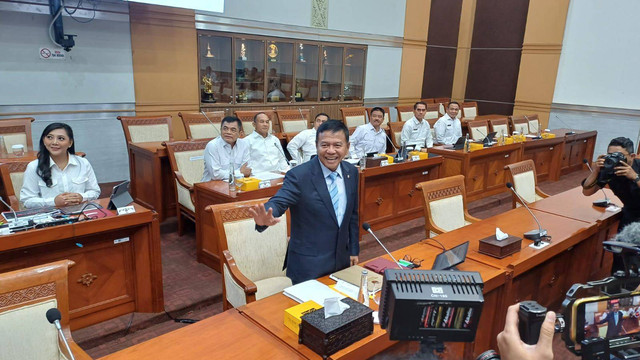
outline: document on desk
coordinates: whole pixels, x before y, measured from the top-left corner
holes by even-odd
[[[321,305],[325,303],[325,299],[333,297],[338,297],[340,300],[346,297],[328,287],[327,285],[323,284],[316,280],[310,280],[303,282],[284,289],[282,294],[300,303],[302,303],[311,300]]]
[[[267,172],[259,172],[252,175],[253,176],[251,177],[259,179],[261,181],[270,180],[274,180],[284,178],[284,175],[280,174],[281,173]]]

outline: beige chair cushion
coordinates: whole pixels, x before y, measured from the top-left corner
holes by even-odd
[[[169,128],[167,124],[157,124],[153,125],[139,125],[129,126],[129,131],[132,143],[144,142],[165,141],[169,141]]]
[[[204,170],[204,158],[203,160],[204,149],[198,150],[178,152],[174,153],[175,158],[178,170],[182,175],[186,182],[192,185],[200,181]],[[195,212],[195,208],[188,189],[179,184],[176,179],[176,186],[179,203],[188,209]]]
[[[493,127],[493,131],[497,132],[496,136],[501,136],[499,135],[504,134],[504,136],[509,136],[508,125],[496,125]]]
[[[451,231],[462,227],[468,224],[464,217],[464,208],[462,195],[457,195],[445,198],[429,202],[430,211],[430,215],[435,225],[446,231]]]
[[[223,264],[223,273],[226,295],[226,300],[235,308],[239,307],[246,304],[246,299],[244,291],[233,279],[230,274],[228,268],[227,264]]]
[[[524,134],[525,135],[529,133],[528,130],[528,124],[526,123],[517,123],[515,124],[514,125],[514,131],[518,131],[520,134]]]
[[[176,187],[179,205],[180,204],[182,205],[191,211],[195,213],[195,207],[191,199],[191,195],[189,189],[186,188],[179,183],[177,179],[175,181],[176,183]]]
[[[364,115],[350,116],[345,117],[345,120],[347,127],[356,127],[365,124],[365,115],[363,114]]]
[[[385,113],[383,119],[383,121],[381,125],[382,127],[386,127],[390,121],[389,117],[389,113]]]
[[[436,111],[429,111],[427,112],[426,113],[424,119],[430,119],[439,118],[439,113]]]
[[[487,128],[487,126],[480,126],[478,127],[472,127],[471,130],[471,138],[478,141],[484,139],[488,133]]]
[[[401,131],[400,131],[393,133],[395,140],[396,144],[400,144],[402,143],[401,140],[401,135],[402,135]]]
[[[400,113],[401,117],[400,121],[406,121],[410,119],[414,116],[414,113],[412,112],[402,112]]]
[[[12,151],[12,146],[15,145],[19,144],[23,145],[23,146],[26,151],[27,147],[27,141],[26,134],[24,133],[11,133],[9,134],[2,134],[4,140],[6,152],[9,153],[13,152]]]
[[[513,181],[515,189],[522,198],[528,203],[534,202],[540,199],[536,197],[535,186],[535,180],[533,171],[528,171],[526,172],[520,173],[513,176]]]
[[[14,193],[17,199],[20,200],[20,192],[23,184],[24,178],[24,172],[13,172],[9,174],[12,182],[12,186],[14,191]]]
[[[0,354],[0,358],[16,360],[53,359],[59,360],[64,358],[60,353],[58,342],[58,333],[55,327],[48,322],[45,315],[48,310],[57,306],[57,302],[54,298],[46,300],[0,313]]]
[[[256,297],[256,301],[264,298],[281,292],[286,288],[292,285],[291,279],[285,276],[276,277],[260,280],[255,282],[257,288]]]
[[[539,129],[539,121],[536,119],[532,120],[530,120],[528,121],[529,133],[533,134],[537,134]]]
[[[466,107],[464,108],[463,109],[465,118],[466,117],[476,117],[477,115],[477,111],[475,107]]]
[[[443,103],[439,103],[439,112],[442,114],[446,114],[445,108]]]
[[[193,124],[189,125],[191,133],[192,139],[203,139],[214,138],[220,135],[221,133],[220,127],[220,123],[213,123],[213,125],[209,123],[205,123],[201,124]]]
[[[283,132],[299,132],[308,128],[308,124],[306,120],[289,120],[287,121],[282,121],[281,125],[282,127]]]
[[[246,136],[250,135],[254,130],[254,128],[251,121],[244,121],[242,122],[243,126],[243,130]]]

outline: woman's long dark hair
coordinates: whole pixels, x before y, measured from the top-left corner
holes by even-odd
[[[43,131],[39,141],[38,164],[37,173],[46,184],[48,188],[52,186],[50,162],[50,153],[44,144],[44,139],[52,130],[63,129],[66,131],[67,135],[72,142],[72,145],[68,149],[68,154],[75,154],[75,143],[72,130],[69,125],[62,123],[52,123],[46,127]]]

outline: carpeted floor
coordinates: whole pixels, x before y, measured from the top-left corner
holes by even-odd
[[[179,328],[189,324],[173,322],[172,318],[195,319],[203,319],[222,312],[221,274],[196,261],[195,231],[192,224],[188,224],[185,235],[180,238],[177,234],[177,225],[175,217],[166,221],[161,225],[164,296],[166,313],[149,314],[137,313],[123,316],[72,332],[73,338],[91,357],[98,358]],[[402,248],[425,238],[424,218],[420,218],[377,231],[379,237],[391,251]],[[501,194],[473,202],[468,205],[470,215],[483,219],[511,210],[511,195],[505,192]],[[568,174],[556,182],[544,182],[539,185],[543,191],[553,195],[579,185],[581,180],[587,175],[585,171]],[[368,233],[361,243],[360,261],[365,261],[385,253]],[[566,350],[560,339],[557,335],[553,345],[557,360],[577,358]]]

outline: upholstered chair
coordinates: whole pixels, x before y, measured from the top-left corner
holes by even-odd
[[[540,128],[540,124],[537,113],[532,115],[530,115],[524,116],[527,121],[530,135],[531,134],[538,134],[539,130],[541,130]]]
[[[468,214],[466,200],[466,194],[463,174],[450,177],[417,183],[416,188],[422,191],[424,201],[425,223],[425,229],[428,236],[431,237],[463,227],[480,220]]]
[[[3,192],[0,196],[7,200],[11,207],[15,210],[24,208],[20,200],[20,193],[24,180],[24,173],[30,161],[23,161],[21,162],[13,162],[5,163],[0,165],[0,175],[2,179],[3,188],[0,188]]]
[[[437,119],[445,114],[443,113],[441,114],[439,110],[439,104],[432,103],[434,104],[427,104],[427,110],[425,114],[424,119],[428,120],[433,119]]]
[[[398,122],[402,122],[406,121],[410,119],[414,116],[413,107],[412,105],[405,105],[401,106],[397,106],[396,108],[397,114],[397,120]]]
[[[277,224],[260,233],[255,231],[255,222],[247,209],[253,205],[266,202],[267,198],[224,204],[212,205],[207,207],[208,216],[213,216],[214,232],[217,236],[223,271],[223,308],[238,307],[280,292],[285,288],[291,286],[292,282],[286,275],[283,266],[286,253],[289,233],[289,211],[280,217],[281,221]]]
[[[34,120],[31,116],[27,118],[20,118],[0,119],[0,134],[3,138],[5,148],[0,151],[11,153],[13,145],[23,145],[25,150],[29,149],[33,149],[31,125]]]
[[[350,130],[354,129],[358,126],[366,124],[366,109],[363,107],[344,107],[340,109],[342,115],[342,119],[345,124]]]
[[[281,131],[279,121],[275,111],[273,110],[252,110],[250,111],[235,111],[235,116],[239,118],[242,122],[243,126],[243,132],[242,137],[245,137],[249,135],[254,131],[253,120],[254,116],[259,113],[264,113],[268,116],[271,121],[269,132],[271,133],[273,132],[278,133]]]
[[[507,172],[508,181],[512,183],[516,192],[528,203],[531,203],[540,200],[549,196],[549,195],[543,192],[537,185],[537,180],[534,161],[530,159],[507,165],[504,168]],[[512,203],[514,209],[522,204],[516,195],[512,193]]]
[[[297,109],[295,110],[276,110],[277,115],[280,121],[281,133],[298,133],[303,130],[308,129],[311,123],[310,116],[310,109]]]
[[[204,171],[204,150],[209,140],[205,139],[203,140],[198,140],[174,142],[166,143],[168,155],[171,167],[174,174],[177,200],[176,201],[178,221],[178,233],[180,237],[184,232],[184,217],[195,222],[195,211],[194,184],[201,181]]]
[[[406,121],[400,121],[398,122],[393,122],[389,124],[390,126],[390,131],[391,135],[390,137],[393,143],[393,144],[396,148],[400,148],[401,144],[401,134],[403,126]]]
[[[489,119],[490,129],[491,127],[491,132],[495,132],[498,134],[495,136],[499,136],[502,134],[505,136],[510,136],[509,125],[507,118],[508,117],[503,117],[505,118],[499,118]]]
[[[221,122],[224,115],[224,111],[214,111],[212,112],[206,112],[206,118],[202,113],[196,112],[179,112],[178,115],[182,120],[185,130],[188,139],[211,139],[221,135]]]
[[[468,131],[472,140],[476,141],[480,141],[484,139],[488,134],[488,130],[489,128],[487,120],[472,120],[467,122]]]
[[[477,102],[463,102],[460,107],[462,113],[462,117],[471,118],[478,116],[477,106]]]
[[[515,115],[509,117],[511,121],[512,125],[512,128],[514,132],[516,131],[523,135],[529,134],[529,122],[523,117],[525,116],[515,116]]]
[[[0,358],[16,360],[66,360],[71,358],[55,326],[49,323],[46,316],[47,311],[52,308],[58,308],[61,314],[60,324],[65,338],[69,344],[71,351],[77,360],[91,359],[72,339],[69,325],[68,268],[75,264],[69,260],[59,261],[0,274],[0,335]]]
[[[172,119],[170,115],[163,116],[137,116],[133,117],[119,116],[116,118],[121,121],[123,128],[126,140],[129,143],[149,142],[168,141],[173,141]]]

